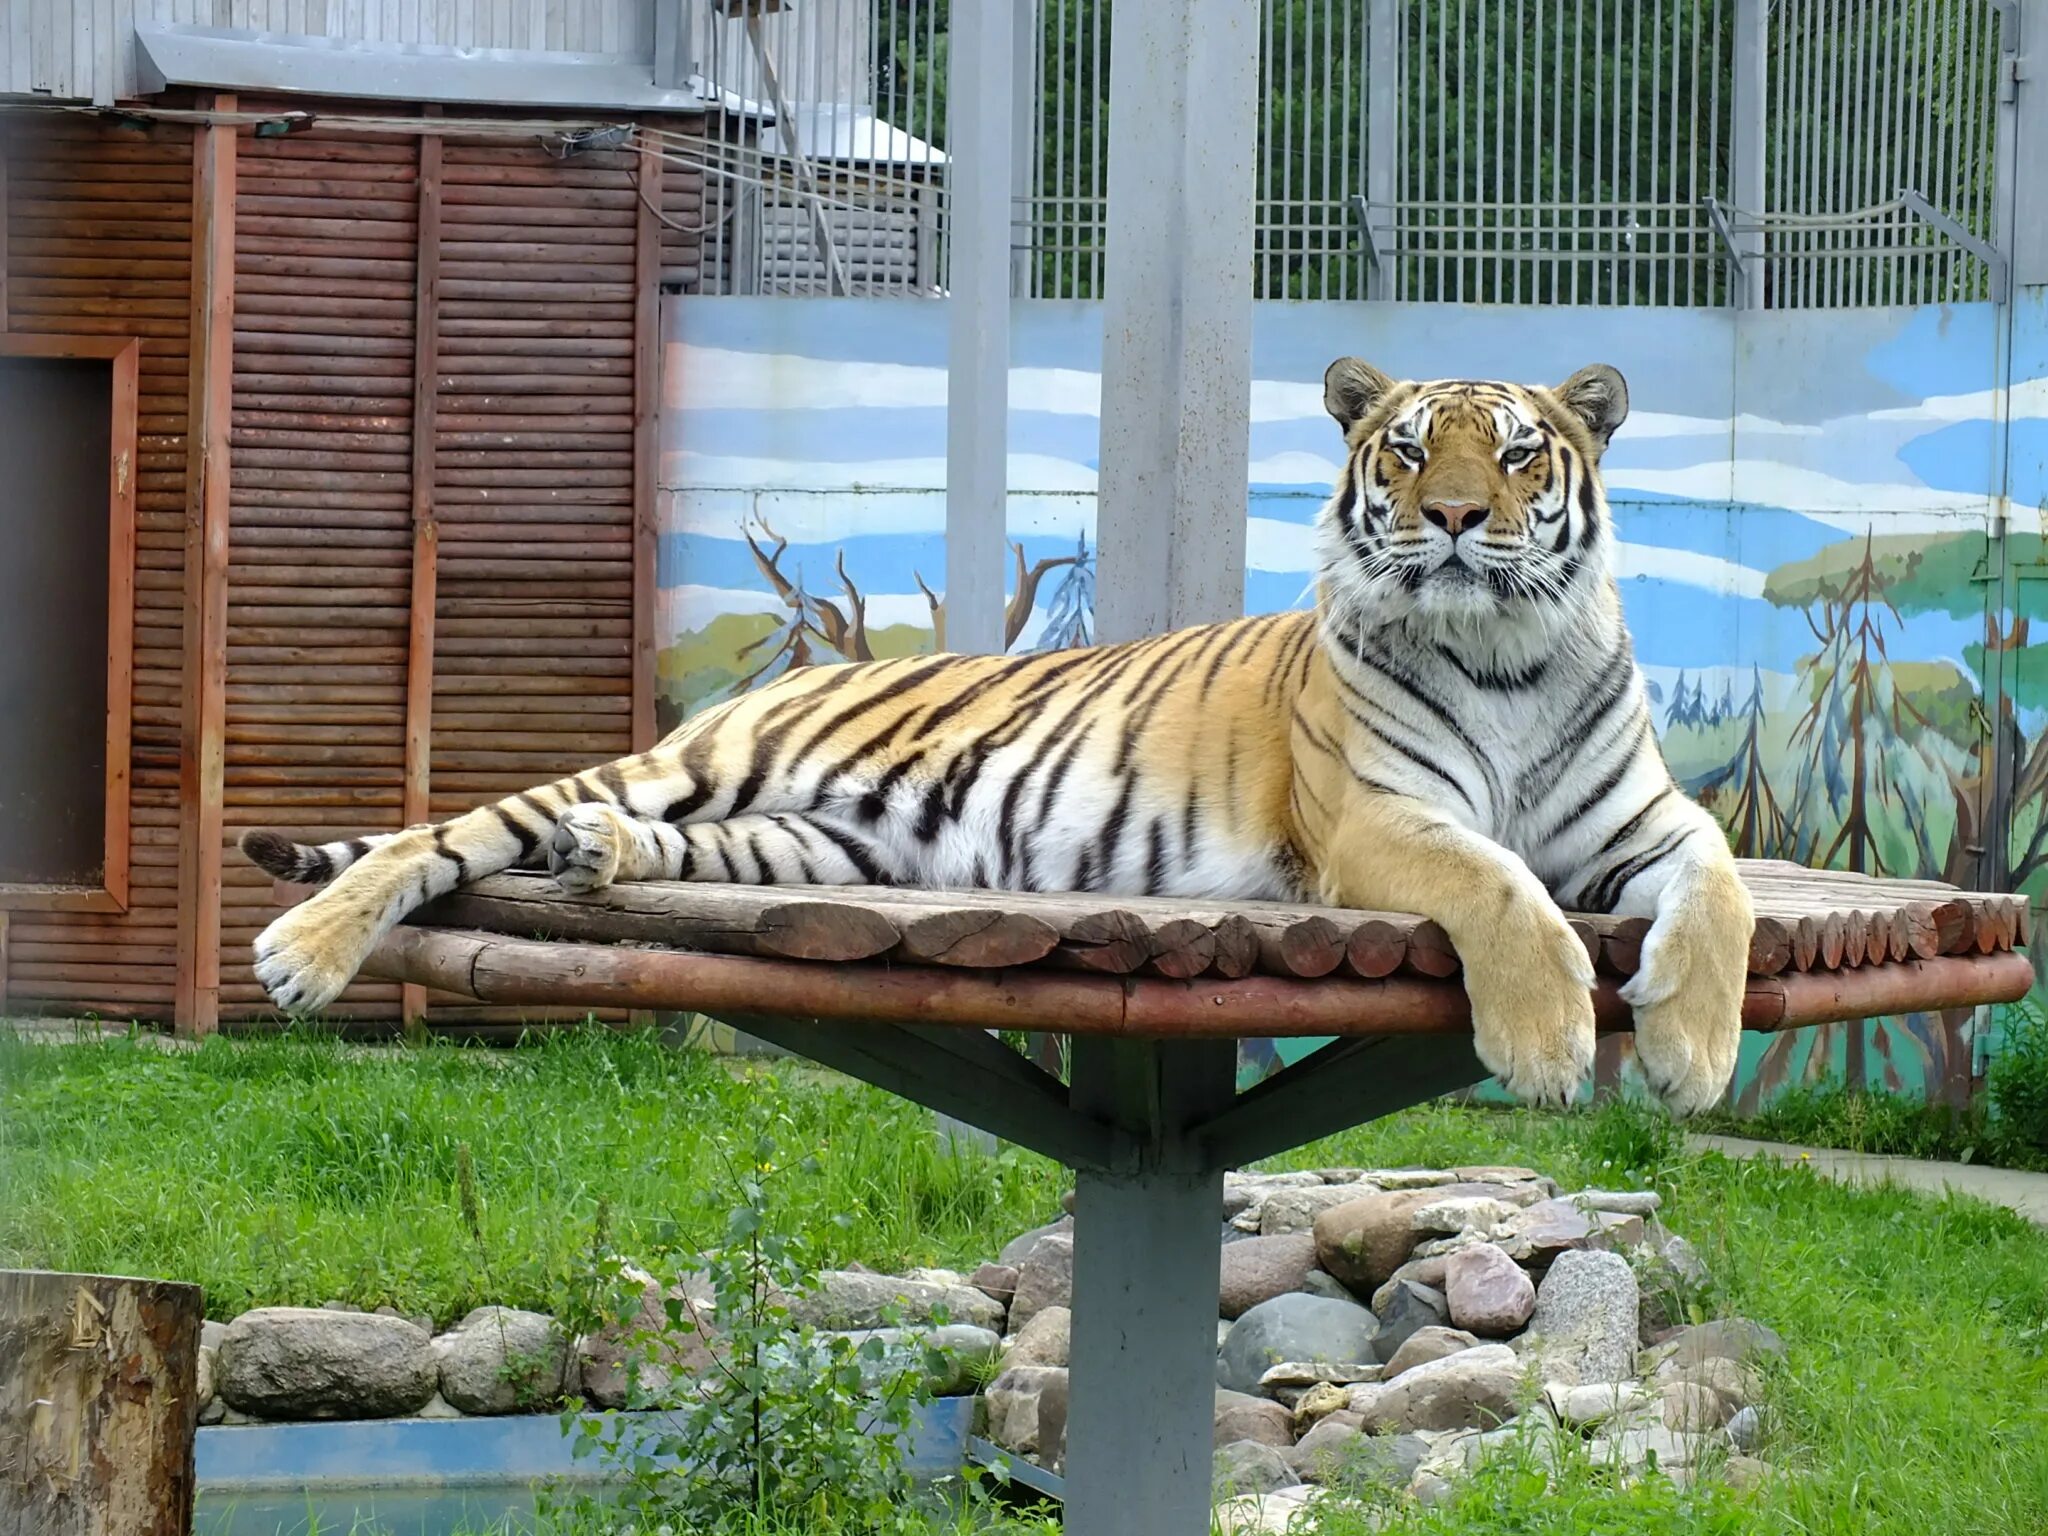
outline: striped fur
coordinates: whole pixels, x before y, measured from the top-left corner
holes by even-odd
[[[1397,383],[1348,358],[1326,376],[1326,404],[1345,433],[1348,459],[1318,522],[1318,605],[1119,645],[1016,657],[936,656],[800,670],[691,719],[655,748],[433,825],[311,848],[252,832],[243,850],[275,875],[331,883],[258,937],[255,972],[282,1007],[317,1010],[338,995],[384,932],[430,898],[505,867],[545,864],[569,892],[634,878],[1064,890],[1209,898],[1300,898],[1426,914],[1443,925],[1463,958],[1479,1056],[1513,1093],[1536,1102],[1568,1099],[1592,1064],[1591,970],[1558,905],[1653,917],[1640,971],[1624,992],[1637,1011],[1637,1055],[1650,1082],[1681,1112],[1711,1105],[1732,1076],[1751,915],[1722,833],[1673,783],[1657,746],[1610,570],[1611,536],[1598,459],[1628,405],[1620,375],[1596,366],[1552,390],[1486,382]]]

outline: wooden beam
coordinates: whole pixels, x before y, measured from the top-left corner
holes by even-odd
[[[131,340],[113,360],[113,421],[109,472],[108,623],[103,833],[105,852],[103,884],[111,900],[125,911],[129,903],[131,866],[131,744],[134,655],[137,454],[141,342]],[[0,233],[0,253],[4,253],[4,233]]]
[[[654,147],[643,144],[639,152],[635,262],[633,538],[632,565],[631,743],[633,752],[645,751],[656,742],[656,664],[654,631],[658,537],[656,505],[662,392],[660,320],[660,208],[664,165]]]
[[[443,144],[440,134],[422,134],[419,145],[411,482],[413,535],[409,621],[402,816],[408,827],[430,819],[433,686],[438,569],[438,529],[435,502],[439,330],[438,323]],[[408,1022],[423,1018],[428,1008],[425,989],[412,983],[401,987],[401,1017]]]
[[[206,1036],[218,1026],[230,473],[229,438],[232,396],[236,173],[235,129],[211,124],[195,133],[187,505],[184,558],[178,953],[173,1021],[179,1035]],[[222,111],[233,111],[236,98],[222,93],[213,104]]]
[[[9,172],[6,146],[10,135],[0,131],[0,333],[5,333],[9,327],[8,248],[8,206],[9,202],[8,179]]]
[[[1242,1167],[1271,1155],[1484,1080],[1488,1074],[1474,1054],[1468,1037],[1447,1034],[1396,1036],[1335,1041],[1251,1089],[1200,1127],[1197,1135],[1211,1161],[1225,1168]]]

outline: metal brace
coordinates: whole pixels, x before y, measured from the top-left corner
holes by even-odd
[[[1365,253],[1375,271],[1387,272],[1387,253],[1380,245],[1377,230],[1371,217],[1372,207],[1363,194],[1353,194],[1352,201],[1357,211],[1365,244]]]
[[[1728,268],[1731,291],[1742,289],[1748,280],[1744,269],[1744,254],[1738,245],[1728,213],[1716,197],[1710,194],[1702,198],[1701,202],[1723,245]]]
[[[1990,298],[1997,303],[2005,303],[2009,293],[2009,268],[2006,256],[1996,245],[1978,236],[1952,217],[1937,208],[1916,189],[1901,190],[1900,199],[1907,209],[1969,253],[1976,256],[1986,264],[1990,279]]]

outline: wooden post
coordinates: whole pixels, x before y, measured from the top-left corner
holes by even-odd
[[[4,143],[0,143],[0,334],[9,328],[8,265],[8,163]]]
[[[198,1357],[204,1295],[196,1285],[156,1280],[29,1271],[0,1271],[0,1536],[185,1536],[192,1530]]]
[[[174,1015],[178,1035],[209,1035],[217,1025],[219,989],[230,469],[229,440],[232,388],[236,157],[235,129],[212,124],[195,135],[187,511],[184,546],[183,692],[180,758],[180,837],[178,955]],[[219,111],[233,111],[235,97],[221,94],[213,103]]]
[[[639,150],[636,240],[636,303],[634,345],[634,445],[632,579],[631,746],[634,752],[645,752],[656,741],[655,636],[657,537],[657,478],[662,385],[660,365],[660,225],[656,211],[662,199],[663,163],[657,150],[643,142]]]
[[[408,827],[430,819],[433,688],[438,566],[438,526],[435,507],[437,396],[439,365],[438,303],[441,230],[443,140],[437,133],[422,134],[419,147],[414,382],[411,477],[413,540],[410,596],[402,819]],[[401,987],[401,1017],[406,1024],[424,1018],[427,1008],[425,988],[407,983]]]

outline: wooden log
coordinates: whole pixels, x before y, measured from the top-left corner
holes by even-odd
[[[1445,978],[1456,975],[1462,965],[1443,927],[1432,921],[1425,920],[1417,924],[1408,936],[1403,962],[1404,968],[1421,975],[1437,978]]]
[[[1311,979],[1330,974],[1344,963],[1348,936],[1328,917],[1318,913],[1308,913],[1292,918],[1271,916],[1249,919],[1257,935],[1259,947],[1259,969],[1267,973]]]
[[[1215,933],[1209,925],[1188,917],[1166,919],[1151,926],[1149,936],[1148,969],[1154,973],[1178,979],[1188,979],[1206,972],[1214,962],[1216,951]]]
[[[185,1536],[192,1528],[195,1486],[193,1452],[199,1406],[196,1385],[204,1297],[197,1285],[99,1275],[0,1270],[0,1492],[0,1531],[48,1536]],[[34,995],[45,996],[51,983],[36,982]]]

